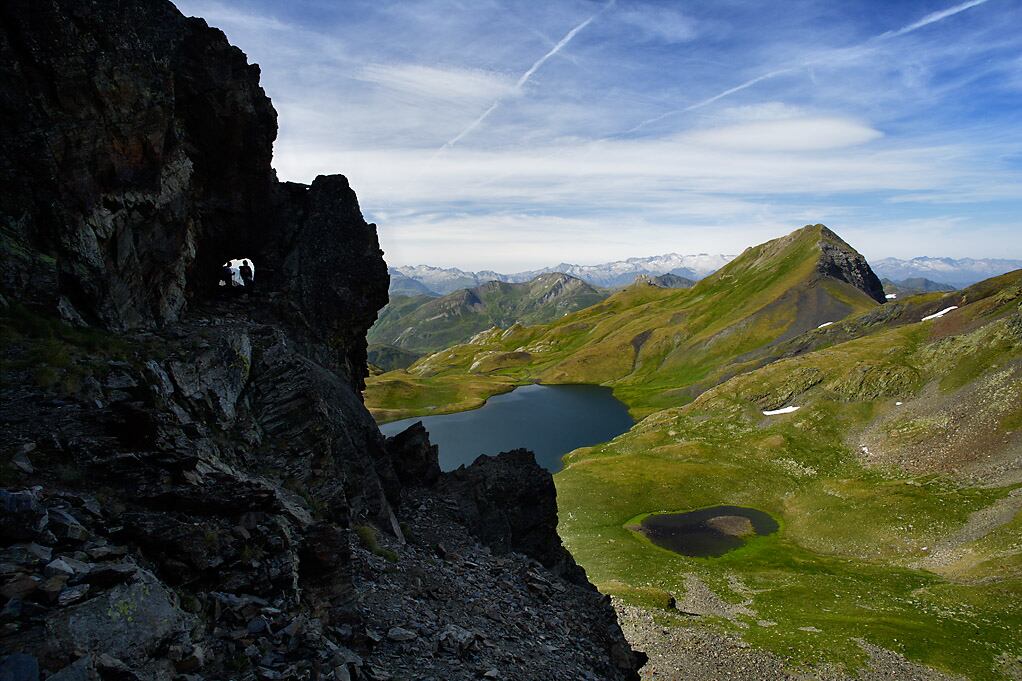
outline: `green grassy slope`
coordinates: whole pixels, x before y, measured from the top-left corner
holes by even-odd
[[[863,643],[875,644],[921,663],[978,680],[1022,678],[1022,462],[1022,270],[997,277],[959,291],[924,293],[881,304],[832,272],[824,251],[842,246],[830,232],[814,225],[752,249],[690,290],[634,286],[551,324],[493,329],[422,359],[407,370],[371,379],[366,402],[385,418],[477,407],[487,396],[529,381],[584,382],[609,384],[643,421],[609,443],[570,452],[556,481],[564,542],[601,590],[648,609],[665,628],[665,646],[673,626],[724,629],[801,667],[830,662],[851,671],[869,662]],[[688,558],[657,547],[633,529],[647,513],[687,511],[717,505],[751,506],[776,517],[781,529],[718,558]],[[793,413],[769,416],[762,411],[797,405]],[[952,307],[948,315],[923,322],[924,317]]]
[[[490,282],[474,288],[459,290],[439,298],[424,296],[395,296],[381,312],[378,320],[367,335],[370,345],[388,345],[423,354],[466,341],[476,334],[492,327],[507,327],[515,323],[534,324],[549,322],[605,299],[607,294],[574,277],[557,273],[541,275],[525,283]]]
[[[659,411],[610,443],[571,453],[556,480],[562,513],[560,531],[573,554],[603,590],[653,609],[666,626],[718,626],[736,631],[752,645],[768,649],[798,665],[827,661],[855,667],[865,661],[860,638],[915,660],[976,679],[1016,678],[1022,649],[1022,432],[1022,271],[972,287],[958,309],[940,320],[882,325],[860,336],[739,375],[703,393],[690,405]],[[644,513],[682,511],[719,504],[751,506],[771,513],[781,524],[780,531],[718,558],[688,558],[660,549],[629,529]],[[730,614],[694,619],[664,607],[669,592],[683,602],[694,575],[726,602],[741,605]],[[798,412],[765,417],[761,410],[799,405]]]
[[[375,413],[417,415],[415,404],[423,401],[409,385],[429,392],[432,379],[473,376],[479,399],[485,399],[489,380],[497,391],[507,382],[591,383],[611,386],[636,417],[688,402],[699,392],[727,377],[727,368],[734,361],[846,315],[876,307],[878,302],[857,287],[824,273],[825,247],[858,255],[822,225],[813,225],[748,250],[722,269],[688,289],[665,289],[639,284],[619,292],[604,301],[544,326],[516,326],[486,333],[420,360],[406,371],[383,374],[368,381],[366,403]],[[391,384],[406,388],[396,392]]]

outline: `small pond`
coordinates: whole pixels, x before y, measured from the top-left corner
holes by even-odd
[[[535,452],[538,464],[554,473],[562,468],[561,457],[574,449],[606,442],[629,429],[634,423],[624,404],[615,398],[609,388],[589,385],[537,385],[520,386],[511,392],[492,397],[479,409],[452,414],[410,418],[381,425],[381,431],[388,436],[394,435],[420,420],[429,432],[431,441],[439,446],[440,465],[443,470],[452,470],[463,464],[469,465],[481,454],[495,454],[517,448],[526,448]]]
[[[748,538],[758,535],[767,535],[778,531],[778,524],[770,515],[757,509],[733,506],[717,506],[684,513],[675,513],[650,515],[643,519],[638,529],[656,545],[683,555],[698,557],[715,557],[742,546]]]

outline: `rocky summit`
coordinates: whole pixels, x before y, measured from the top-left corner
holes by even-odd
[[[645,657],[629,649],[608,599],[596,591],[559,541],[554,485],[528,452],[508,453],[444,475],[439,472],[436,449],[420,427],[386,441],[362,402],[368,329],[387,300],[388,276],[374,227],[364,221],[355,195],[343,175],[320,176],[310,186],[278,182],[270,165],[277,115],[259,84],[259,69],[219,31],[161,1],[12,0],[0,8],[0,109],[5,123],[0,132],[0,237],[4,364],[0,440],[0,679],[335,679],[634,679]],[[255,264],[246,286],[221,285],[224,263],[242,257]]]

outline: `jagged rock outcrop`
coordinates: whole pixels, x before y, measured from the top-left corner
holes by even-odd
[[[879,303],[885,303],[885,294],[882,283],[870,267],[865,258],[844,241],[830,229],[822,225],[814,225],[813,229],[818,229],[820,233],[820,246],[822,254],[818,262],[817,270],[823,276],[831,277],[845,282],[864,292]]]
[[[551,478],[517,455],[474,475],[495,497],[440,478],[435,451],[423,430],[385,441],[359,395],[367,369],[365,333],[386,300],[388,277],[373,225],[364,222],[355,195],[342,175],[318,177],[310,186],[277,182],[269,163],[277,116],[258,83],[258,69],[218,31],[158,0],[128,0],[115,5],[78,0],[13,1],[0,6],[0,107],[6,124],[0,132],[0,231],[4,376],[0,391],[0,669],[32,679],[348,679],[421,678],[474,678],[494,665],[503,678],[515,678],[516,656],[568,678],[635,678],[638,663],[602,601],[560,546]],[[431,601],[414,635],[432,643],[421,651],[396,634],[384,643],[378,627],[406,605],[417,565],[439,569],[450,593],[467,593],[479,583],[506,603],[500,640],[487,643],[473,612]],[[252,257],[259,273],[255,289],[227,298],[216,289],[223,260]],[[438,560],[434,546],[414,538],[442,526],[453,554]],[[545,631],[573,653],[531,645]],[[526,498],[510,488],[516,481],[529,491],[529,512],[508,507]],[[526,552],[491,558],[481,538],[505,550]],[[478,525],[484,519],[501,523],[501,536]]]
[[[431,487],[439,481],[441,476],[437,446],[430,443],[428,433],[420,421],[398,434],[386,439],[386,448],[394,461],[394,465],[402,484],[406,487],[422,486]]]
[[[519,552],[531,557],[556,574],[578,584],[589,585],[585,574],[561,543],[556,531],[557,521],[556,491],[551,476],[537,464],[531,451],[519,449],[492,456],[481,456],[470,466],[460,468],[447,474],[443,482],[443,490],[458,501],[460,514],[469,530],[498,553]]]

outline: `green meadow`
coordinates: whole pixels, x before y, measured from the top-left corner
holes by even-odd
[[[366,404],[385,419],[477,407],[489,396],[528,382],[607,384],[641,422],[613,441],[569,453],[556,479],[563,541],[602,591],[648,609],[666,627],[711,627],[736,633],[753,646],[773,652],[798,669],[831,662],[852,671],[868,663],[865,641],[915,661],[974,679],[1010,679],[1022,674],[1022,432],[1022,272],[1010,273],[954,294],[928,293],[880,306],[846,282],[818,276],[819,247],[830,233],[809,227],[751,250],[691,289],[667,290],[637,285],[550,325],[493,330],[424,358],[408,369],[370,379]],[[693,510],[717,505],[747,506],[772,514],[781,529],[716,558],[691,558],[657,547],[635,529],[644,514]],[[695,615],[684,612],[691,589],[707,589],[714,607]],[[945,317],[923,322],[921,317],[954,304],[959,308]],[[768,417],[762,412],[797,405],[795,412]]]

